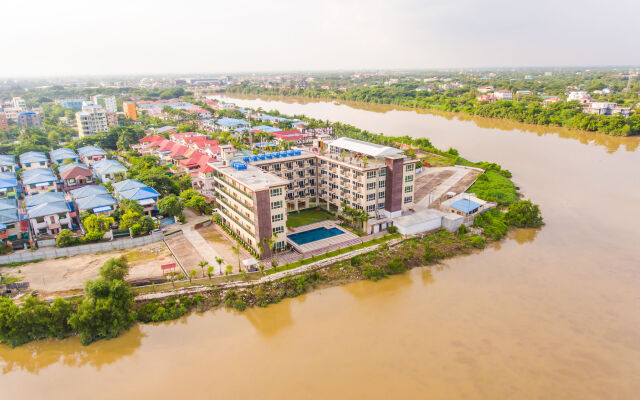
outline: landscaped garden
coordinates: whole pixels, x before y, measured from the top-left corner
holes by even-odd
[[[294,228],[300,226],[318,222],[325,220],[334,220],[335,216],[325,210],[318,208],[306,210],[296,212],[292,212],[287,215],[287,228]]]

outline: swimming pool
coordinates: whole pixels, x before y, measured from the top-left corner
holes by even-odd
[[[337,228],[331,228],[321,227],[302,232],[289,235],[287,237],[297,244],[301,245],[335,236],[345,233],[343,231]]]

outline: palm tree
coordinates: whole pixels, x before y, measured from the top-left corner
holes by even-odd
[[[201,261],[200,261],[198,265],[200,267],[202,271],[202,277],[204,278],[205,275],[204,268],[209,264],[208,261],[203,261],[205,260]]]
[[[240,254],[239,245],[235,245],[231,247],[233,251],[236,255],[238,259],[238,271],[241,272],[240,259]]]
[[[221,266],[223,262],[223,259],[217,256],[215,257],[215,261],[219,264],[220,274],[222,274],[222,270]]]
[[[271,264],[272,266],[274,271],[277,271],[278,261],[278,260],[274,258],[271,260]]]
[[[193,270],[190,270],[189,275],[189,281],[191,284],[192,279],[196,276],[197,273],[195,269],[191,269]]]

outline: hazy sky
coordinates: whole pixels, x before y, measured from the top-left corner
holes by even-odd
[[[315,0],[224,0],[196,1],[192,0],[150,1],[131,0],[83,1],[67,0],[3,1],[2,18],[3,45],[0,54],[0,76],[37,76],[95,74],[186,73],[355,69],[609,65],[640,65],[640,0],[547,0],[529,1],[507,0]]]

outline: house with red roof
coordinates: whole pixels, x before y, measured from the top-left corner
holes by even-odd
[[[94,182],[92,170],[84,164],[78,163],[71,163],[59,167],[59,174],[63,182],[63,189],[71,189],[78,188],[87,184],[91,184]]]

